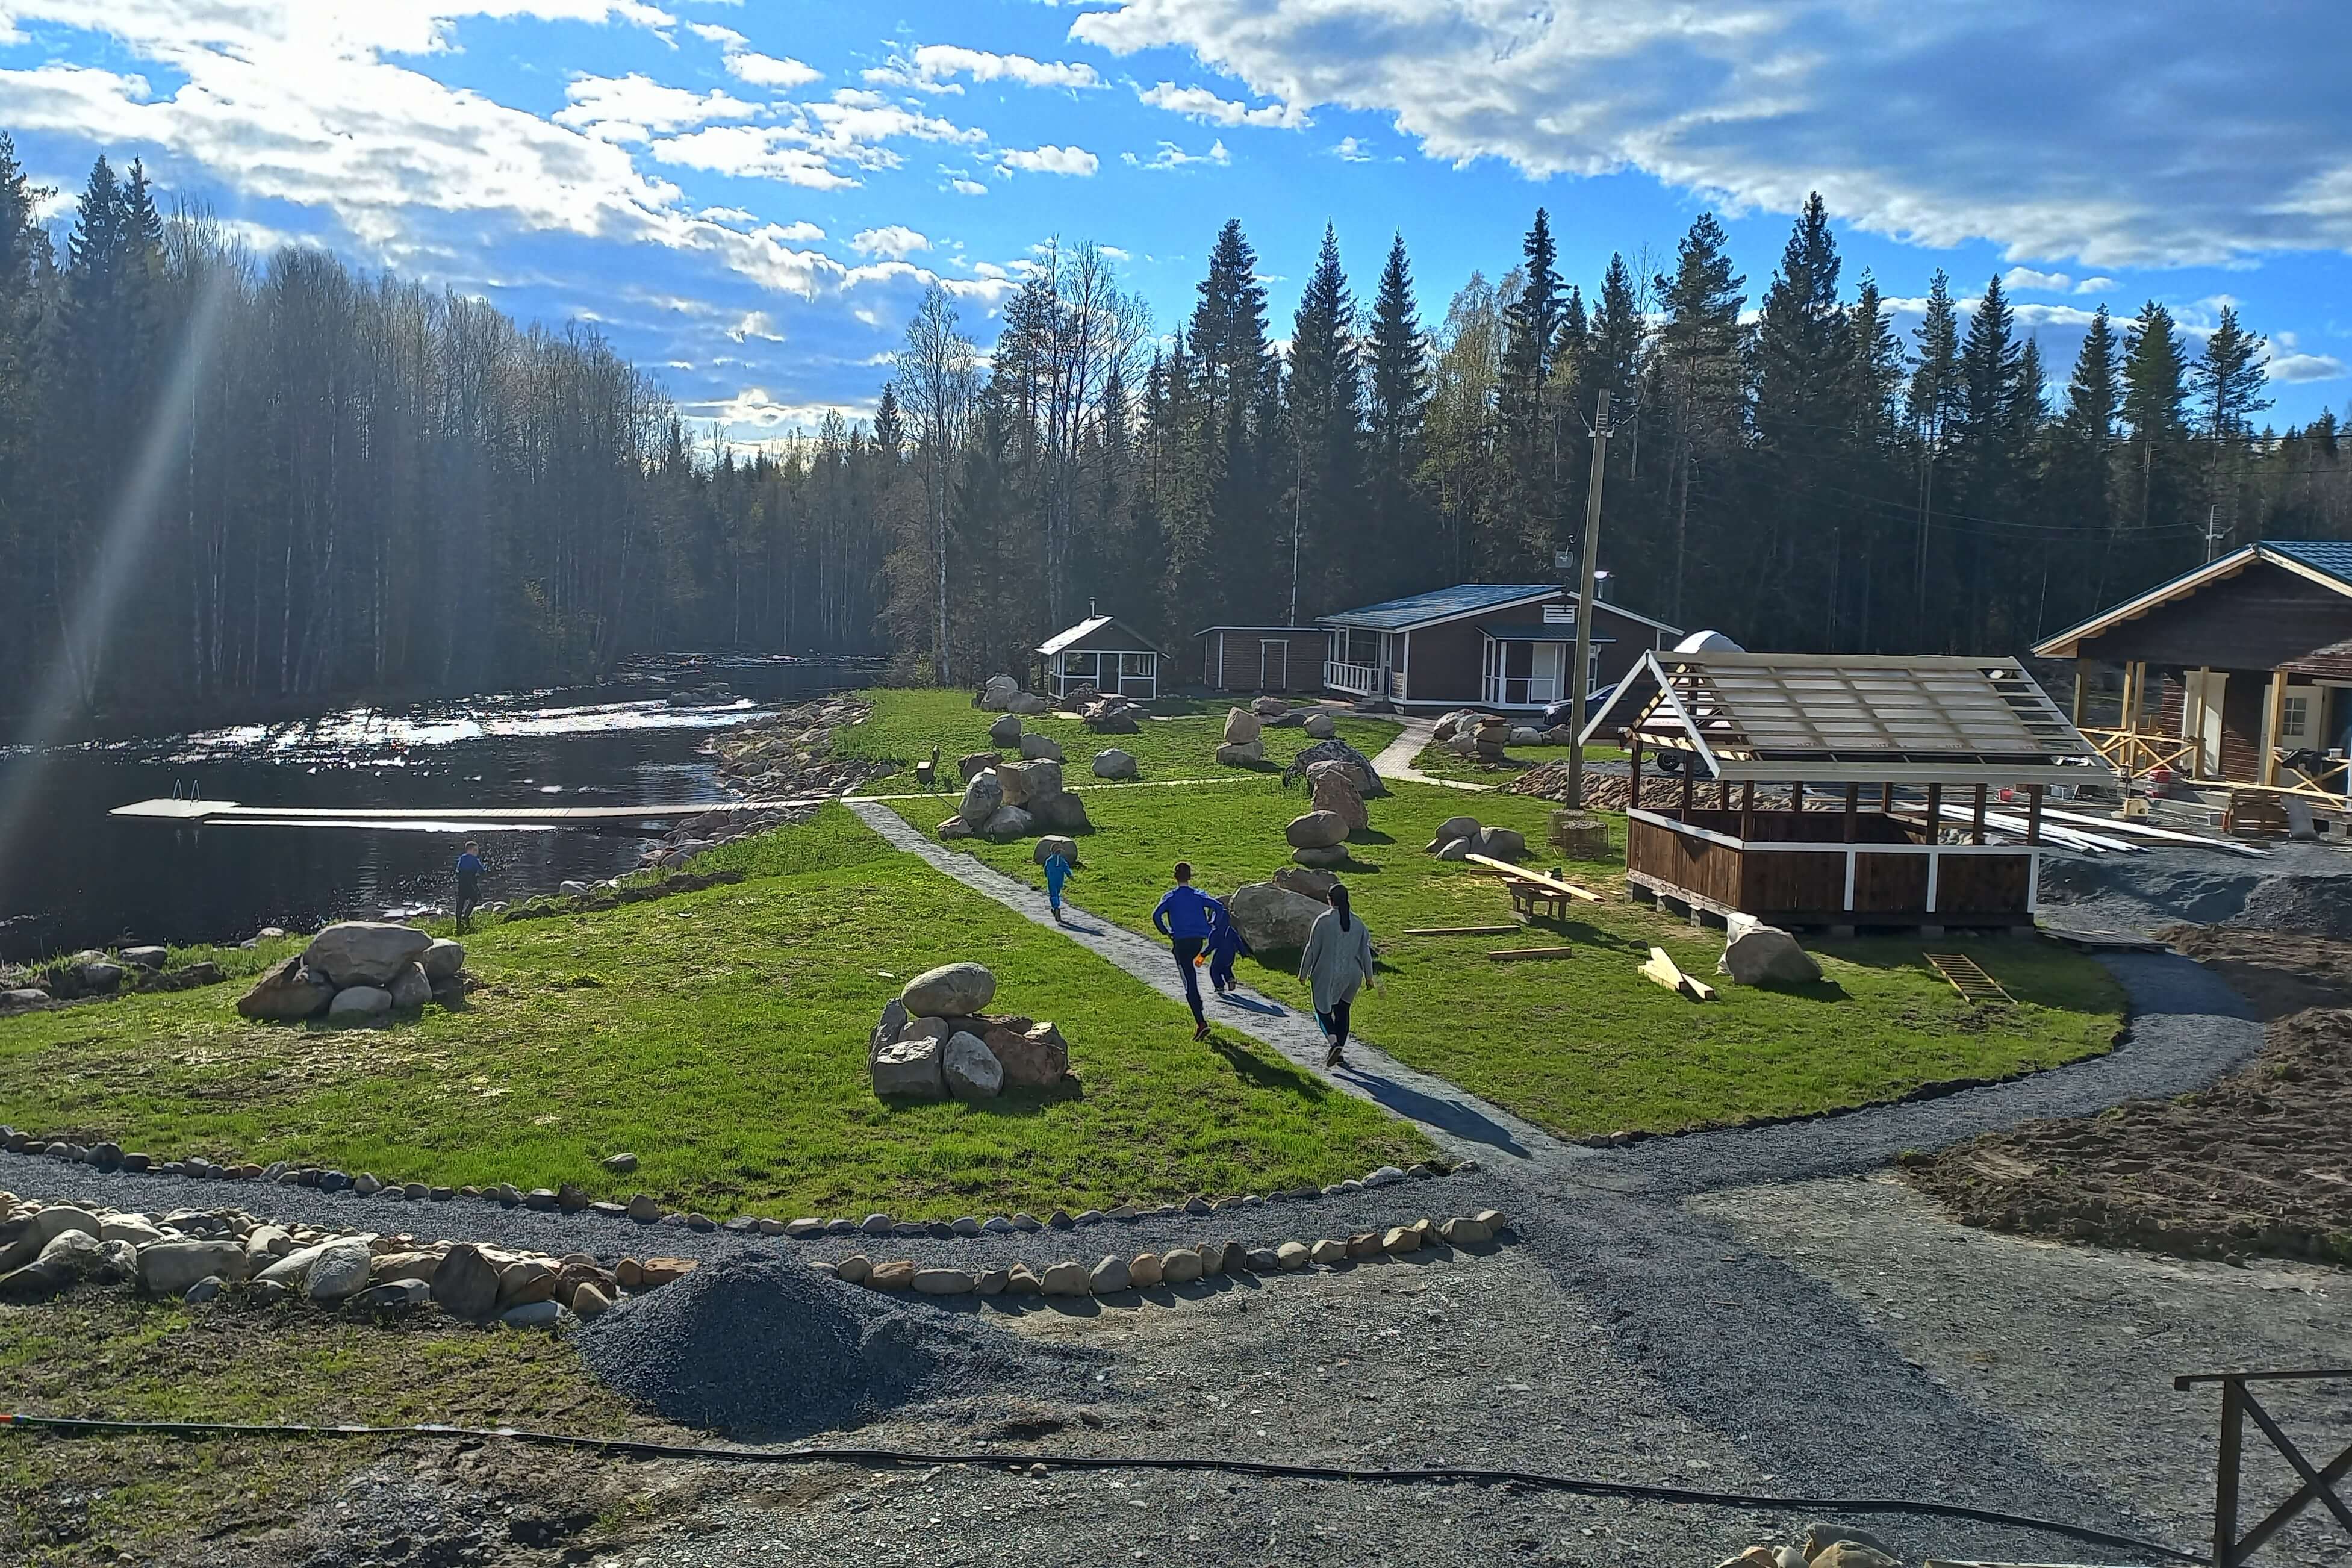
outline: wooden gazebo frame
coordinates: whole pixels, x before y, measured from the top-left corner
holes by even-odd
[[[1627,879],[1635,888],[1714,914],[1747,913],[1783,925],[1831,927],[2031,927],[2037,909],[2042,795],[2051,782],[2113,781],[2113,769],[2017,661],[1937,656],[1883,657],[1649,652],[1583,731],[1585,743],[1622,737],[1632,757]],[[1683,756],[1679,808],[1650,810],[1640,797],[1645,751],[1672,751]],[[2022,821],[1991,808],[1994,790],[2022,785],[2027,803]],[[1843,795],[1843,811],[1805,809],[1810,787]],[[1788,789],[1786,805],[1757,803],[1759,783]],[[1968,791],[1965,816],[1947,814],[1946,791]],[[1903,786],[1925,790],[1923,810],[1897,800]],[[1700,801],[1700,773],[1715,783],[1713,806]],[[1966,843],[1942,843],[1945,827],[1966,828]],[[1987,843],[1988,825],[2023,845]],[[1875,809],[1862,808],[1866,786]]]

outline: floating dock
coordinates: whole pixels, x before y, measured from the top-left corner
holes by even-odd
[[[474,828],[581,826],[674,820],[717,812],[740,816],[772,810],[809,809],[825,804],[823,798],[797,800],[726,800],[632,805],[512,805],[435,808],[299,807],[263,806],[230,801],[161,798],[114,807],[110,816],[201,826],[231,826],[403,827],[427,825],[452,825]]]

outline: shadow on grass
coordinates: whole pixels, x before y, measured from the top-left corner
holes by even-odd
[[[1240,1042],[1213,1034],[1209,1043],[1212,1048],[1230,1065],[1243,1080],[1254,1087],[1293,1094],[1310,1101],[1319,1101],[1329,1092],[1322,1082],[1282,1059],[1270,1059],[1249,1049]]]

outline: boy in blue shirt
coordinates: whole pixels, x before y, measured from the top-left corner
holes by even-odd
[[[1207,1040],[1211,1035],[1194,971],[1194,960],[1201,955],[1217,921],[1224,912],[1223,905],[1191,887],[1192,869],[1188,863],[1179,862],[1172,872],[1177,885],[1161,898],[1151,915],[1155,929],[1171,939],[1172,952],[1181,976],[1185,996],[1196,1022],[1195,1040]]]
[[[1239,957],[1255,955],[1234,924],[1228,910],[1221,904],[1212,904],[1215,910],[1212,932],[1207,943],[1208,973],[1216,994],[1222,997],[1238,989],[1234,965]]]
[[[479,902],[480,881],[485,867],[478,853],[478,843],[468,840],[456,864],[457,885],[456,924],[457,932],[464,935],[468,930],[471,914]]]
[[[1044,863],[1044,873],[1050,908],[1056,923],[1065,923],[1062,912],[1062,889],[1074,867],[1069,858],[1057,847]]]

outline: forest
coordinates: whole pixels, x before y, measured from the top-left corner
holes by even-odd
[[[1361,295],[1328,228],[1286,335],[1270,317],[1257,253],[1237,222],[1219,232],[1187,320],[1160,326],[1098,245],[1049,243],[992,322],[967,322],[936,285],[916,310],[870,421],[829,416],[816,432],[743,450],[688,427],[661,385],[585,329],[520,325],[480,300],[356,270],[314,247],[253,256],[197,208],[162,211],[142,169],[98,161],[58,238],[37,219],[43,200],[0,135],[0,668],[19,673],[0,710],[213,711],[350,696],[449,693],[602,678],[631,654],[687,649],[890,655],[901,678],[974,684],[1097,604],[1181,651],[1200,626],[1283,623],[1455,581],[1555,581],[1581,543],[1600,395],[1608,395],[1601,564],[1621,602],[1679,626],[1717,626],[1759,649],[2011,653],[2104,605],[2251,539],[2352,536],[2352,472],[2334,415],[2284,431],[2266,422],[2265,342],[2227,309],[2197,347],[2158,301],[2095,320],[2062,381],[1991,279],[1967,311],[1939,272],[1920,326],[1900,334],[1873,278],[1847,280],[1821,199],[1805,206],[1769,279],[1743,278],[1715,217],[1699,216],[1668,255],[1618,254],[1591,288],[1562,276],[1547,213],[1538,210],[1518,254],[1426,309],[1401,234]]]

